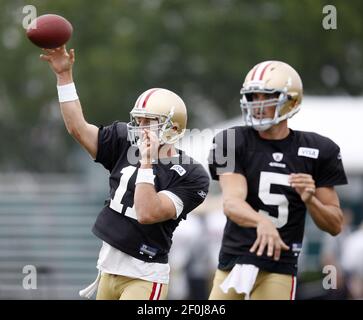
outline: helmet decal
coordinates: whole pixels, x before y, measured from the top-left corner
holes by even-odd
[[[255,69],[251,79],[252,81],[255,80],[262,80],[266,70],[272,63],[272,61],[267,61],[260,63]]]
[[[144,95],[146,95],[146,96],[142,104],[142,108],[145,108],[148,101],[151,96],[155,91],[160,90],[157,88],[155,89],[150,90],[150,92]]]

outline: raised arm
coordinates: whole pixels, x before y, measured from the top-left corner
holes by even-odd
[[[69,98],[66,97],[60,100],[68,100],[60,103],[60,107],[64,122],[68,132],[86,149],[93,159],[95,159],[97,154],[98,138],[98,132],[99,130],[97,126],[90,124],[84,118],[80,101],[74,91],[73,98],[72,97],[72,93]],[[48,62],[51,68],[56,75],[57,79],[58,92],[64,90],[65,86],[73,83],[72,69],[75,59],[74,49],[70,49],[69,54],[64,46],[53,50],[51,49],[44,49],[44,53],[39,57],[43,60]]]

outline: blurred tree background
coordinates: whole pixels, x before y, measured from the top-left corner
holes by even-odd
[[[361,95],[363,90],[363,1],[286,0],[277,1],[267,0],[250,1],[232,0],[106,0],[102,2],[79,0],[38,0],[34,1],[0,0],[0,171],[68,172],[77,170],[73,165],[71,158],[72,150],[80,149],[66,132],[58,108],[55,77],[45,63],[39,60],[40,50],[28,41],[21,23],[24,17],[22,10],[25,5],[35,5],[38,14],[55,13],[66,17],[74,26],[74,33],[68,46],[76,49],[76,63],[74,69],[74,77],[87,121],[97,125],[109,123],[117,119],[128,121],[130,110],[139,94],[151,87],[164,87],[179,93],[186,102],[189,112],[189,128],[204,128],[239,114],[239,91],[245,75],[252,66],[263,60],[274,59],[286,61],[295,67],[302,76],[306,95]],[[328,4],[336,5],[337,12],[337,30],[326,30],[322,27],[323,7]]]

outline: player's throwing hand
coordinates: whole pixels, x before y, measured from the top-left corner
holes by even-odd
[[[42,49],[44,52],[44,54],[41,54],[40,57],[43,60],[49,62],[50,65],[52,70],[58,75],[72,70],[72,67],[75,61],[75,54],[74,49],[70,49],[69,53],[67,52],[66,47],[64,44],[63,46],[55,49]]]

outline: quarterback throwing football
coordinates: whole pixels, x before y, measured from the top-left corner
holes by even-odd
[[[214,148],[209,155],[210,171],[213,178],[219,181],[222,190],[224,212],[227,218],[219,259],[219,263],[210,295],[210,299],[294,299],[296,286],[297,260],[302,244],[306,211],[308,211],[316,225],[322,230],[336,236],[340,232],[342,224],[342,212],[334,186],[347,183],[339,148],[332,140],[312,132],[295,131],[288,127],[287,119],[294,115],[299,109],[303,94],[302,82],[297,72],[287,63],[276,61],[265,61],[252,68],[246,76],[242,89],[241,109],[245,126],[236,127],[223,131],[214,138]],[[234,140],[228,139],[232,131]]]
[[[169,278],[168,252],[171,246],[173,232],[181,220],[186,218],[187,214],[203,202],[208,192],[209,176],[202,166],[184,153],[174,147],[174,143],[182,136],[186,128],[187,112],[183,100],[177,95],[169,90],[157,88],[148,90],[140,95],[130,113],[131,123],[116,122],[108,126],[99,128],[85,121],[72,77],[72,67],[75,59],[74,50],[67,51],[64,46],[53,50],[46,50],[41,59],[48,61],[57,78],[60,107],[67,130],[88,152],[95,161],[101,163],[109,172],[110,196],[96,221],[92,232],[103,241],[98,261],[99,276],[93,284],[79,293],[83,296],[89,297],[97,290],[97,299],[146,299],[157,300],[166,298]]]

